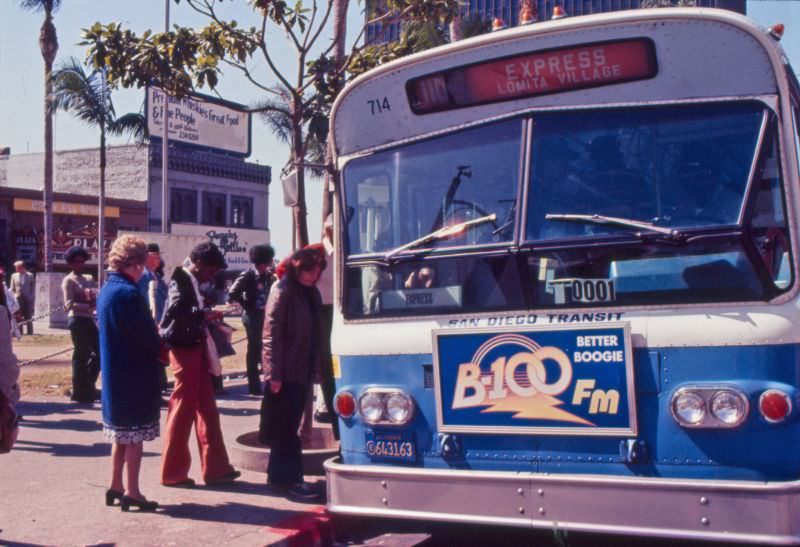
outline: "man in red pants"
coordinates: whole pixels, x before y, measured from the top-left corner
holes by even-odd
[[[190,254],[191,266],[175,268],[170,285],[167,306],[161,325],[161,335],[170,348],[170,362],[175,378],[175,384],[169,404],[164,442],[161,479],[163,486],[190,487],[196,483],[188,476],[191,463],[189,444],[192,427],[194,426],[199,446],[203,481],[207,484],[220,484],[234,481],[241,474],[231,466],[225,447],[209,372],[209,364],[206,341],[208,323],[221,319],[221,313],[203,308],[199,285],[211,281],[219,271],[228,267],[221,252],[213,243],[202,243],[195,247]]]

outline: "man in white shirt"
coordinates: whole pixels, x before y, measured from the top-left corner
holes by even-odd
[[[33,274],[27,272],[24,262],[19,260],[14,263],[15,271],[12,275],[10,289],[16,298],[25,325],[27,325],[27,335],[33,335],[33,324],[31,320],[33,316],[35,291],[35,282]]]

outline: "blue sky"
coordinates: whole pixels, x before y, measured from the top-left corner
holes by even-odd
[[[0,123],[0,146],[11,146],[12,153],[41,152],[43,147],[43,66],[38,46],[38,34],[42,19],[41,14],[19,11],[18,0],[0,0]],[[106,22],[117,21],[138,32],[148,28],[162,30],[164,23],[164,0],[63,0],[55,19],[60,43],[59,61],[73,55],[83,60],[85,49],[76,45],[80,38],[81,29],[97,21]],[[749,16],[765,27],[780,21],[787,26],[782,43],[795,67],[800,71],[800,0],[750,0],[747,7]],[[276,179],[270,188],[270,225],[273,243],[280,256],[291,251],[291,219],[289,211],[283,207],[280,183]],[[287,147],[273,138],[259,120],[253,119],[253,154],[249,160],[271,165],[275,175],[288,158]],[[61,113],[56,116],[55,144],[57,149],[96,147],[99,138],[95,130],[86,127],[66,114]],[[225,73],[218,88],[222,96],[230,100],[249,104],[260,98],[257,90],[236,73]],[[320,232],[320,204],[321,182],[311,181],[308,186],[309,226],[310,239],[315,240]],[[114,99],[118,113],[140,110],[144,92],[137,90],[115,92]],[[187,8],[185,2],[178,5],[171,4],[171,22],[186,26],[201,26],[205,21]],[[241,25],[256,24],[245,1],[221,3]],[[268,37],[268,43],[276,47],[276,58],[293,59],[293,55],[281,33],[275,32]],[[361,21],[360,9],[364,2],[351,1],[349,20],[350,35]],[[256,65],[255,72],[266,75],[265,67]],[[128,142],[124,139],[114,139],[111,144]]]

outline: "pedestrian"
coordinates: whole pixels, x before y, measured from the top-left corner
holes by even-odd
[[[150,283],[148,294],[149,305],[155,322],[158,324],[162,318],[168,294],[168,286],[164,279],[164,269],[165,263],[160,257],[158,265],[154,270],[155,278]]]
[[[326,351],[323,347],[325,332],[322,315],[320,294],[315,285],[326,265],[324,255],[313,249],[306,248],[296,251],[286,263],[284,275],[270,292],[266,309],[263,336],[263,363],[268,383],[262,407],[262,419],[267,424],[264,429],[269,441],[271,450],[267,473],[269,485],[293,500],[310,501],[318,499],[320,494],[303,481],[302,446],[298,431],[311,385],[319,374]]]
[[[71,271],[63,280],[62,287],[65,306],[68,312],[68,325],[74,347],[72,359],[72,386],[71,401],[83,403],[92,403],[98,396],[95,386],[100,371],[98,331],[94,318],[97,291],[96,284],[91,278],[82,274],[85,264],[89,258],[89,253],[83,248],[76,245],[66,251],[65,260]]]
[[[158,244],[154,243],[148,243],[144,271],[137,283],[138,288],[148,307],[149,313],[157,325],[159,324],[163,311],[166,300],[167,286],[163,280],[163,261],[160,256],[160,248]],[[162,392],[166,392],[168,383],[166,371],[163,367],[160,373],[161,376],[160,381]],[[157,272],[161,266],[161,273],[160,278]],[[166,407],[166,399],[162,402]]]
[[[160,403],[160,377],[163,367],[159,361],[160,341],[155,323],[137,286],[145,268],[147,249],[143,240],[129,235],[123,235],[114,242],[108,257],[109,275],[97,301],[102,379],[102,411],[104,436],[112,442],[112,473],[111,484],[105,495],[105,505],[112,506],[119,500],[123,512],[135,506],[143,511],[154,511],[158,506],[158,502],[147,500],[139,488],[139,474],[144,442],[153,440],[159,436]],[[128,470],[123,483],[123,469]]]
[[[14,406],[20,398],[20,390],[18,382],[19,374],[19,368],[17,359],[12,349],[12,338],[11,315],[6,303],[6,293],[3,286],[0,290],[0,396],[0,436],[0,454],[9,451],[15,442],[18,431],[18,417],[14,411]]]
[[[27,325],[27,335],[33,335],[33,324],[31,320],[33,316],[35,292],[35,280],[33,275],[26,270],[25,263],[21,260],[14,262],[15,272],[11,277],[10,288],[16,299],[19,306],[22,319],[23,326]]]
[[[11,290],[5,283],[5,271],[2,265],[0,265],[0,291],[4,292],[5,298],[5,306],[10,314],[10,319],[12,336],[18,339],[21,339],[21,332],[18,322],[21,317],[19,304],[14,294]]]
[[[5,291],[0,291],[0,391],[12,404],[16,404],[20,397],[20,389],[18,384],[19,370],[17,359],[12,349],[12,340],[11,313],[8,307]]]
[[[262,395],[260,372],[262,345],[262,338],[266,303],[268,295],[274,279],[272,269],[275,252],[271,246],[266,244],[252,246],[249,251],[249,256],[252,266],[240,274],[234,282],[229,291],[229,300],[240,304],[243,310],[242,319],[247,335],[247,347],[246,362],[248,382],[248,390],[251,395]]]
[[[191,252],[188,267],[176,267],[171,280],[166,308],[161,325],[161,337],[170,348],[169,357],[175,380],[175,384],[169,403],[162,459],[161,481],[164,486],[191,487],[196,483],[188,476],[191,463],[189,439],[193,425],[200,448],[201,472],[205,484],[220,484],[232,482],[241,475],[231,465],[226,451],[209,371],[208,324],[212,321],[221,319],[222,314],[203,307],[203,298],[199,290],[199,285],[213,280],[217,273],[227,267],[221,251],[212,242],[198,244]]]

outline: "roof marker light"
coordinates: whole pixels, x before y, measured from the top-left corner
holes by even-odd
[[[768,31],[773,38],[777,40],[780,40],[784,34],[785,28],[784,24],[779,23],[769,27]]]
[[[554,6],[551,19],[554,20],[566,17],[567,15],[563,8],[560,6]]]
[[[492,32],[505,29],[506,25],[502,18],[499,17],[495,17],[492,22],[492,26],[491,28]]]
[[[525,25],[530,24],[536,21],[538,16],[536,8],[532,3],[531,0],[523,0],[520,6],[519,17],[519,25]]]

